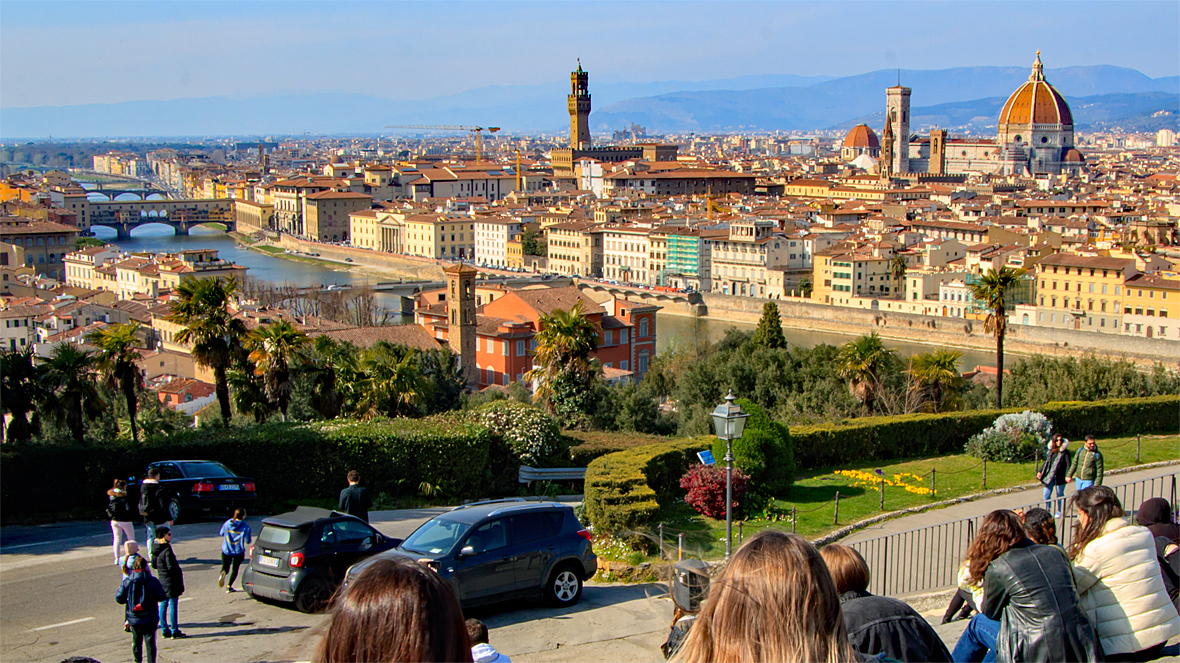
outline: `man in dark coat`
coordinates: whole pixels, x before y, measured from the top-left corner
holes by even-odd
[[[347,475],[349,486],[340,492],[338,510],[350,514],[368,523],[368,509],[373,505],[366,489],[359,485],[359,472],[352,470]]]
[[[179,630],[177,620],[178,601],[184,590],[183,573],[171,546],[172,535],[169,528],[162,526],[156,529],[156,539],[151,550],[152,568],[156,569],[160,583],[165,593],[165,599],[159,603],[159,621],[163,626],[162,638],[183,638],[188,636]]]
[[[896,599],[870,594],[867,590],[870,579],[870,570],[862,556],[852,548],[833,543],[819,550],[831,573],[837,590],[840,594],[841,609],[852,646],[860,653],[869,656],[883,654],[886,658],[904,662],[921,661],[948,663],[952,661],[951,653],[928,622],[910,606]]]
[[[131,573],[122,582],[116,596],[117,603],[126,605],[125,615],[133,635],[133,656],[135,663],[142,663],[144,646],[146,642],[148,663],[156,663],[156,647],[155,634],[158,623],[158,604],[166,598],[164,590],[160,582],[146,571],[146,560],[138,556],[133,563]]]
[[[151,550],[156,528],[162,526],[172,527],[170,516],[165,499],[165,492],[159,483],[159,469],[151,468],[140,487],[139,511],[144,518],[147,531],[147,541],[144,547],[147,551]]]

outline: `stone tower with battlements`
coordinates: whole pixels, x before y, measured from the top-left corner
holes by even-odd
[[[568,96],[568,108],[571,126],[570,145],[571,149],[590,149],[592,145],[588,119],[591,109],[591,96],[588,90],[588,73],[583,70],[579,61],[577,70],[571,73],[571,92]]]
[[[894,143],[892,153],[892,173],[899,174],[909,172],[910,104],[911,89],[898,85],[887,89],[887,104],[886,113],[887,119],[892,125],[891,129]]]
[[[465,263],[457,263],[444,268],[447,284],[448,322],[448,344],[453,352],[459,356],[462,374],[469,388],[478,388],[478,372],[476,356],[476,311],[474,283],[479,271]]]

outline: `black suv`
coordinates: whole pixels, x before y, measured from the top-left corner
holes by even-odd
[[[291,602],[302,612],[316,612],[325,605],[351,565],[366,557],[394,548],[402,541],[384,536],[362,520],[344,513],[311,507],[298,507],[295,511],[263,519],[261,528],[249,554],[249,563],[243,574],[243,587],[252,597]]]
[[[579,522],[571,507],[558,503],[509,499],[475,503],[458,507],[425,523],[394,549],[355,564],[348,572],[345,585],[375,559],[398,556],[413,559],[430,566],[449,582],[464,607],[516,597],[543,595],[550,604],[561,607],[573,605],[580,599],[584,581],[592,577],[597,569],[597,560],[592,548],[591,535]]]
[[[160,471],[159,483],[169,514],[169,518],[174,524],[197,513],[231,513],[237,508],[251,507],[256,499],[256,487],[252,478],[238,476],[222,463],[208,460],[171,460],[151,463],[146,467],[144,479],[152,468]],[[133,476],[129,482],[134,491],[133,496],[136,501],[139,497],[138,488],[142,481]]]

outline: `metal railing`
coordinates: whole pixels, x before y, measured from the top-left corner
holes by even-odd
[[[957,583],[957,573],[975,533],[986,514],[848,544],[862,555],[872,571],[871,592],[878,595],[899,596],[954,587]],[[1177,473],[1173,472],[1133,482],[1111,486],[1134,523],[1135,512],[1145,500],[1155,497],[1162,497],[1170,501],[1176,514],[1177,500]],[[1063,518],[1058,519],[1058,540],[1066,549],[1072,543],[1075,516],[1067,511]],[[1044,501],[1039,501],[1024,508],[1043,507]]]

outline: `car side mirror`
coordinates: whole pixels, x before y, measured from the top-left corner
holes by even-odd
[[[468,545],[461,548],[459,553],[459,557],[464,557],[473,556],[476,554],[473,546]]]

